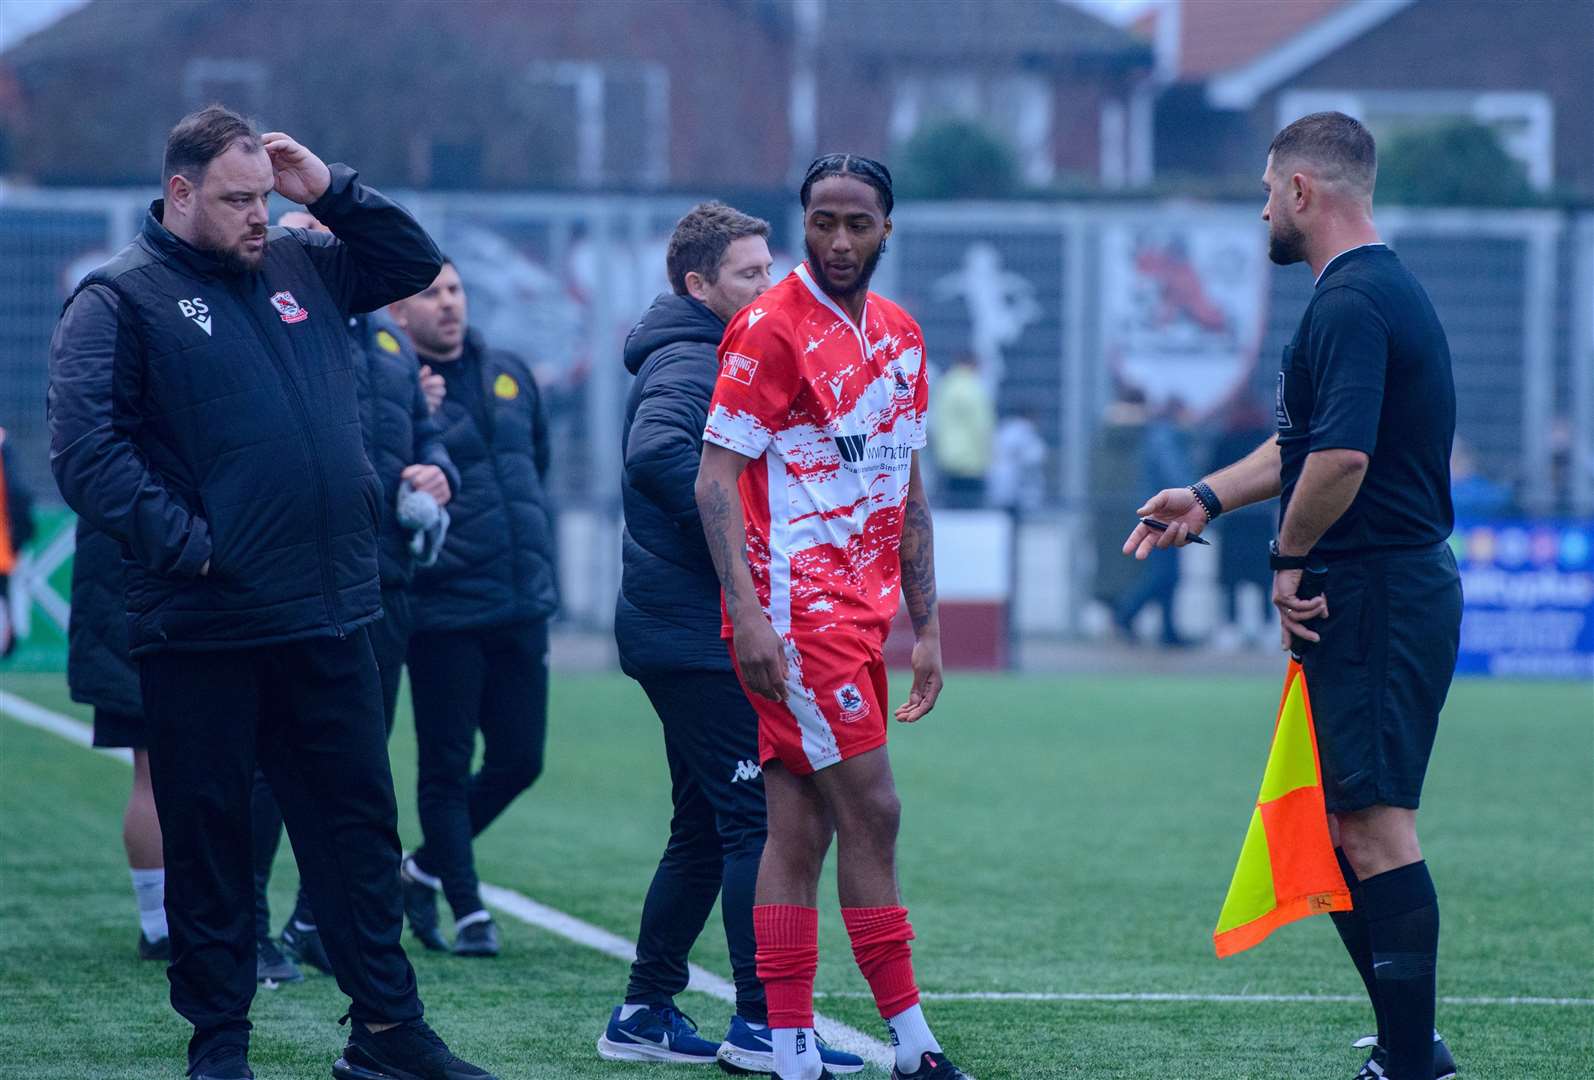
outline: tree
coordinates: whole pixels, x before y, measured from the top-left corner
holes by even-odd
[[[952,119],[923,125],[902,147],[895,176],[898,192],[905,197],[926,199],[1001,198],[1014,194],[1019,187],[1018,170],[1015,154],[1006,142],[979,123],[970,120]]]
[[[1379,154],[1377,190],[1381,202],[1411,205],[1476,206],[1506,206],[1531,204],[1536,198],[1522,163],[1506,153],[1493,129],[1469,120],[1457,120],[1430,127],[1409,130],[1391,137]]]

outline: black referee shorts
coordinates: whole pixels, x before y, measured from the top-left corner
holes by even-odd
[[[1321,764],[1327,810],[1334,814],[1380,805],[1417,809],[1442,709],[1454,674],[1462,612],[1462,590],[1456,563],[1447,544],[1353,557],[1329,563],[1325,589],[1331,615],[1313,626],[1323,639],[1303,657]]]

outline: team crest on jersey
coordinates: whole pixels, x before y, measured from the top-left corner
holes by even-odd
[[[493,384],[493,393],[499,398],[505,400],[512,400],[519,396],[520,389],[518,383],[513,377],[506,373],[500,373],[496,378]]]
[[[893,363],[890,369],[894,382],[893,393],[894,399],[900,402],[910,400],[913,396],[913,388],[899,364]]]
[[[759,363],[757,359],[739,353],[731,352],[726,354],[722,367],[722,374],[726,377],[746,385],[751,385]]]
[[[849,722],[854,721],[868,714],[869,708],[868,703],[855,684],[849,683],[835,691],[835,696],[841,712],[841,720]]]
[[[384,329],[378,331],[375,338],[377,344],[382,350],[392,354],[398,354],[402,351],[400,344],[394,335]]]
[[[308,316],[308,311],[299,304],[290,291],[284,290],[271,295],[270,302],[276,308],[282,321],[286,323],[296,323],[304,321]]]

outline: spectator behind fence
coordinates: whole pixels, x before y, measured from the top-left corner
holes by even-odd
[[[1143,490],[1161,490],[1188,476],[1192,468],[1188,434],[1181,424],[1184,406],[1178,399],[1171,399],[1151,412],[1143,428],[1140,450],[1140,481]],[[1187,645],[1175,628],[1174,602],[1180,575],[1178,558],[1171,557],[1142,563],[1142,572],[1138,580],[1119,601],[1114,612],[1115,621],[1122,633],[1131,641],[1135,640],[1134,621],[1145,605],[1153,602],[1158,605],[1161,623],[1160,644],[1177,647]]]
[[[1515,512],[1514,501],[1509,490],[1479,472],[1476,457],[1470,445],[1458,436],[1454,441],[1450,461],[1452,501],[1456,517],[1463,522],[1476,522],[1494,518],[1509,516]]]
[[[1248,644],[1264,643],[1274,628],[1267,601],[1271,591],[1272,576],[1261,556],[1273,536],[1275,514],[1270,508],[1257,505],[1242,508],[1224,516],[1222,523],[1216,527],[1218,538],[1219,581],[1224,603],[1225,616],[1234,631]],[[1216,469],[1243,457],[1272,436],[1274,429],[1267,412],[1249,400],[1237,398],[1223,414],[1222,429],[1212,454],[1212,468]],[[1248,583],[1255,585],[1262,599],[1260,616],[1249,620],[1241,609],[1242,586]]]
[[[34,535],[33,500],[31,492],[24,484],[12,459],[12,451],[5,428],[0,427],[0,658],[10,656],[16,647],[18,640],[10,619],[10,578],[18,564],[22,549]]]
[[[992,442],[995,423],[995,411],[991,395],[980,376],[973,354],[964,354],[938,381],[931,403],[930,429],[933,433],[931,447],[943,486],[942,505],[950,509],[974,509],[984,504],[986,476],[992,462]]]
[[[1005,415],[997,426],[993,444],[992,460],[987,475],[987,494],[990,505],[1007,511],[1016,516],[1040,510],[1045,501],[1047,483],[1046,466],[1050,450],[1041,434],[1035,409],[1027,408]]]

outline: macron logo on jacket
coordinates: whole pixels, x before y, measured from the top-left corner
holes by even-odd
[[[205,332],[208,336],[212,336],[212,321],[207,303],[201,298],[195,297],[191,299],[179,299],[177,303],[182,314]]]

